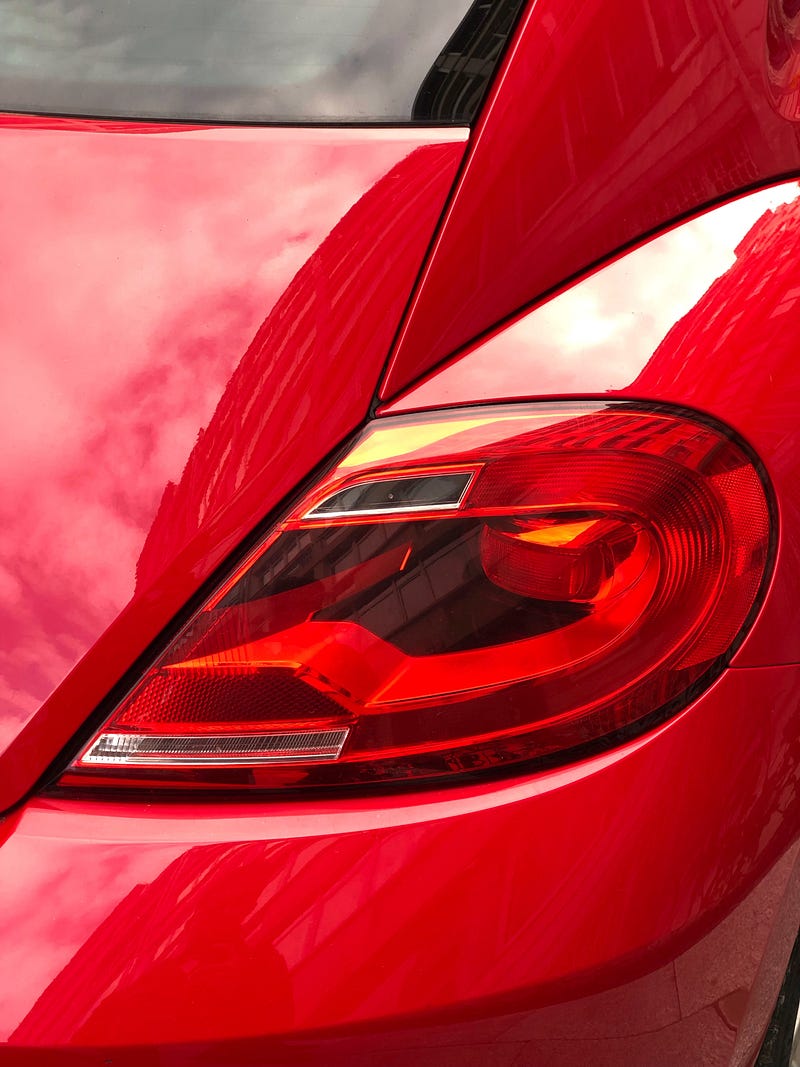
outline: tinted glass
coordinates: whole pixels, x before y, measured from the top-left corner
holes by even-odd
[[[202,120],[343,122],[468,121],[474,116],[522,0],[398,0],[0,0],[0,109],[98,116]]]

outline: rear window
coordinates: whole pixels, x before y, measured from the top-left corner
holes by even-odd
[[[24,112],[199,121],[326,122],[469,122],[475,114],[517,16],[521,0],[363,0],[0,0],[0,109]]]

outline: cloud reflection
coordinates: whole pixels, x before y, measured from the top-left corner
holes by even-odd
[[[0,132],[0,165],[5,179],[0,221],[7,265],[0,282],[3,357],[0,377],[0,542],[0,751],[133,595],[137,561],[167,484],[178,484],[202,427],[209,425],[244,352],[251,389],[273,376],[274,392],[260,395],[271,412],[283,382],[290,378],[299,400],[290,417],[302,420],[309,379],[319,380],[326,360],[359,360],[364,390],[371,389],[408,292],[461,149],[449,134],[425,156],[420,135],[227,130],[138,135],[72,132],[68,125],[41,130],[12,123]],[[337,231],[336,255],[342,257],[340,220],[387,174],[392,174],[360,233],[349,236],[347,285],[384,300],[380,329],[358,325],[346,315],[338,323],[324,321],[331,291],[324,261],[312,258],[328,234]],[[315,263],[300,275],[305,298],[316,302],[300,368],[287,330],[278,349],[260,329],[266,309],[288,306],[282,295],[307,261]],[[380,211],[388,207],[406,229],[401,251],[387,257]],[[333,434],[344,434],[363,413],[361,392],[339,407]],[[216,508],[243,484],[246,444],[241,442],[235,472],[213,499]],[[281,474],[295,479],[305,473],[304,456],[294,451],[281,466]],[[194,532],[207,505],[196,499],[186,516],[186,530]],[[144,585],[172,558],[150,558]],[[362,276],[359,240],[371,242]],[[172,529],[169,551],[185,545]],[[318,436],[322,453],[337,441]],[[266,508],[262,489],[253,520]]]
[[[470,6],[470,0],[227,0],[223,4],[206,0],[138,0],[135,4],[64,0],[0,0],[0,90],[5,108],[45,112],[144,117],[291,121],[356,120],[409,121],[420,84]]]
[[[789,183],[748,196],[682,225],[603,268],[460,354],[406,395],[392,410],[449,403],[472,403],[509,397],[599,393],[629,389],[673,326],[701,302],[715,281],[737,263],[736,249],[751,228],[767,213],[797,202],[798,184]],[[661,349],[658,362],[671,367],[672,353]],[[784,285],[792,280],[784,274]]]

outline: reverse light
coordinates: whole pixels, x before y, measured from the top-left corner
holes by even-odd
[[[383,418],[370,423],[344,458],[269,531],[255,551],[224,580],[81,751],[61,779],[61,785],[283,788],[427,779],[557,757],[646,728],[681,708],[724,667],[754,614],[771,559],[770,511],[764,483],[745,449],[720,425],[665,409],[623,403],[495,406]]]

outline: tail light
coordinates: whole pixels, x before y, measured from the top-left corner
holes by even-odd
[[[80,753],[60,780],[63,785],[135,785],[280,788],[433,778],[552,757],[650,725],[686,704],[723,667],[753,613],[768,570],[771,536],[769,507],[763,482],[745,450],[721,426],[666,410],[625,404],[563,404],[487,407],[378,419],[363,432],[350,451],[269,533],[187,624]]]

